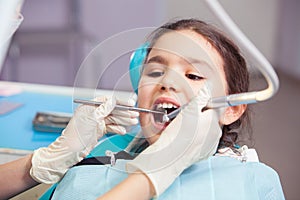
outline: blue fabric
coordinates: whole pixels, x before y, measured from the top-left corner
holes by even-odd
[[[134,137],[134,135],[128,134],[122,136],[120,135],[115,135],[107,136],[107,134],[106,134],[99,143],[97,147],[93,149],[87,157],[88,158],[90,157],[105,156],[105,151],[108,150],[112,151],[113,152],[118,152],[124,150],[132,140]]]
[[[254,162],[241,162],[233,158],[227,157],[219,157],[215,156],[197,163],[184,171],[165,192],[158,198],[162,200],[171,199],[197,199],[200,197],[203,199],[222,200],[226,199],[253,200],[257,199],[276,200],[284,199],[284,197],[278,174],[271,168],[262,163]],[[53,199],[95,199],[109,190],[128,176],[125,170],[125,165],[127,161],[123,160],[118,160],[114,167],[103,165],[88,165],[75,167],[70,169],[59,184],[58,184],[54,194]],[[125,148],[134,136],[130,135],[121,136],[115,135],[103,140],[101,144],[94,149],[89,156],[103,156],[106,150],[110,150],[116,152]],[[55,187],[55,185],[39,199],[45,200],[49,199],[51,192]]]
[[[147,49],[149,45],[148,43],[145,43],[134,52],[130,61],[129,69],[131,82],[133,88],[136,93],[138,93],[138,86],[141,74],[141,68],[146,57],[147,53]]]
[[[165,192],[157,199],[164,200],[170,199],[174,200],[178,199],[183,200],[195,199],[216,200],[218,199],[223,200],[253,200],[257,199],[272,200],[282,200],[284,197],[279,178],[276,172],[269,167],[261,163],[251,162],[243,163],[233,158],[227,157],[221,157],[213,156],[206,160],[197,163],[184,171]],[[105,193],[127,177],[125,170],[125,165],[127,161],[119,159],[114,167],[103,165],[90,165],[75,167],[69,170],[63,179],[58,185],[54,194],[53,199],[62,199],[66,200],[71,199],[82,199],[86,200],[90,199],[94,199]]]

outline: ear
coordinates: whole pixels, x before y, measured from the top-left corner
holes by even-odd
[[[220,123],[224,125],[227,125],[232,123],[240,118],[245,111],[247,107],[247,105],[243,104],[243,105],[234,106],[230,107],[227,107],[225,111],[221,117],[220,119]]]

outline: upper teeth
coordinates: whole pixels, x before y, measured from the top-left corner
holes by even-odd
[[[163,109],[170,108],[177,108],[179,107],[171,103],[159,103],[158,105],[157,103],[157,108],[165,108]]]

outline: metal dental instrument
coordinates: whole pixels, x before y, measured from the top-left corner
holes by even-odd
[[[182,109],[183,105],[182,107],[180,107],[166,115],[165,117],[164,115],[163,122],[167,122],[176,117]]]
[[[213,98],[208,102],[207,108],[214,108],[230,106],[234,106],[242,104],[250,104],[259,102],[267,100],[274,96],[277,92],[279,88],[279,82],[278,77],[274,70],[272,66],[268,61],[251,42],[242,32],[237,26],[231,19],[222,7],[217,0],[205,0],[205,1],[212,12],[232,37],[241,49],[245,55],[246,59],[248,59],[255,62],[255,64],[263,75],[266,80],[268,84],[268,88],[260,91],[247,92],[238,94],[234,94],[222,97]]]
[[[169,121],[169,118],[167,117],[167,113],[162,111],[156,111],[143,108],[134,107],[121,105],[116,105],[115,108],[119,110],[127,110],[139,112],[150,113],[161,115],[161,120],[162,122],[166,122]],[[74,99],[73,101],[74,103],[78,103],[87,105],[98,106],[102,104],[103,102],[92,101],[90,100]]]

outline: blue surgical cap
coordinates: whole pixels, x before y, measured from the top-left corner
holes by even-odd
[[[138,93],[138,87],[141,74],[141,70],[145,59],[147,55],[147,50],[149,46],[149,43],[145,43],[142,45],[137,49],[135,51],[132,55],[130,60],[129,69],[130,77],[132,86],[135,92]]]

